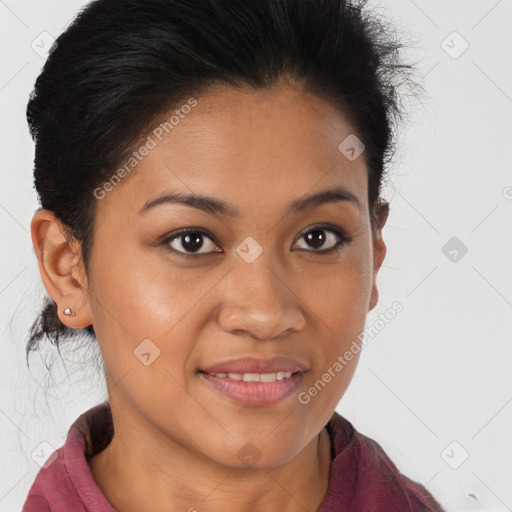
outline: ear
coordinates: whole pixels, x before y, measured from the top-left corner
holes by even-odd
[[[377,223],[376,231],[373,243],[373,280],[371,294],[369,304],[369,312],[374,308],[378,301],[379,295],[376,282],[378,272],[382,264],[385,257],[387,248],[382,237],[382,230],[387,220],[389,213],[389,203],[379,200],[375,207],[374,213]]]
[[[83,263],[80,243],[68,235],[64,226],[51,210],[40,209],[34,215],[31,222],[31,235],[34,248],[38,261],[39,269],[43,283],[47,292],[57,305],[59,320],[65,325],[72,328],[84,328],[92,324],[92,317],[89,306],[89,296],[87,292],[87,277]],[[77,315],[69,317],[62,312],[67,308],[71,308]]]

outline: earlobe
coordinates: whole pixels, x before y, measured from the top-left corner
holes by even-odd
[[[378,302],[379,295],[377,286],[375,281],[374,280],[372,287],[368,311],[372,311]]]
[[[92,319],[89,308],[86,277],[81,256],[80,245],[77,241],[71,240],[63,225],[52,211],[40,209],[34,214],[31,224],[31,233],[32,241],[37,258],[42,281],[47,292],[57,305],[59,319],[65,325],[72,328],[84,328],[92,324]]]

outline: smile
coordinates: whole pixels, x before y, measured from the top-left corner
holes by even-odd
[[[199,375],[208,386],[216,395],[227,399],[239,405],[251,406],[255,407],[270,406],[282,401],[297,391],[299,386],[306,374],[306,371],[290,372],[256,373],[221,373],[211,374],[200,370]]]
[[[277,372],[273,373],[216,373],[211,375],[220,378],[226,378],[237,381],[252,382],[265,382],[267,383],[272,382],[279,381],[290,378],[293,374],[293,372]]]

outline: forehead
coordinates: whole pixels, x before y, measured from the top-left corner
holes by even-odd
[[[265,90],[239,90],[217,87],[194,99],[198,103],[192,108],[183,110],[179,116],[174,115],[179,107],[162,116],[161,124],[149,134],[151,150],[139,161],[133,171],[107,198],[111,204],[138,210],[155,195],[174,191],[216,196],[233,205],[243,213],[267,206],[290,202],[302,195],[341,184],[359,197],[361,204],[365,204],[367,185],[367,172],[363,155],[350,161],[339,148],[340,144],[355,131],[343,114],[330,103],[285,85]]]

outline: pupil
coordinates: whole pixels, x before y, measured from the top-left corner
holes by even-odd
[[[192,251],[199,249],[200,249],[203,243],[202,240],[202,236],[200,233],[196,233],[198,234],[190,235],[191,234],[184,235],[182,243],[183,247],[188,251],[194,252]]]
[[[306,235],[308,243],[314,247],[314,248],[318,248],[322,246],[326,239],[323,230],[318,229],[310,232]]]

